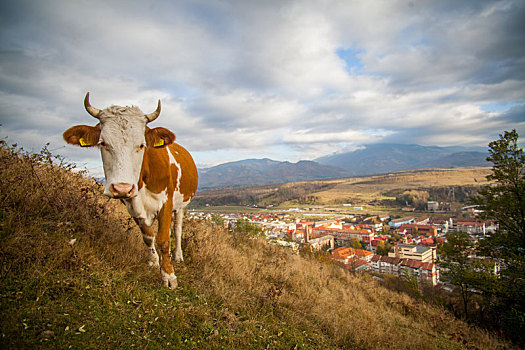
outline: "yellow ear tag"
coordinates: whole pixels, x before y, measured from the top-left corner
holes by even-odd
[[[164,145],[164,139],[160,139],[154,143],[154,147],[160,147]]]
[[[85,142],[84,138],[80,138],[79,141],[81,147],[89,146],[89,144]]]

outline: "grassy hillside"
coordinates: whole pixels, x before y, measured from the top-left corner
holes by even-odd
[[[293,254],[288,250],[267,244],[264,240],[228,233],[201,221],[186,221],[184,228],[185,263],[175,267],[180,286],[175,292],[162,288],[158,271],[146,266],[146,252],[137,229],[129,219],[121,203],[103,198],[98,184],[66,169],[50,165],[52,157],[45,152],[40,156],[23,156],[4,146],[0,147],[0,252],[1,348],[116,348],[253,349],[466,349],[494,349],[510,347],[505,341],[456,319],[442,310],[379,286],[373,279],[350,274],[331,264]]]
[[[462,186],[473,185],[487,185],[486,177],[491,171],[489,167],[466,167],[462,168],[432,169],[400,171],[384,175],[379,175],[356,178],[345,179],[337,181],[335,186],[326,191],[316,193],[320,200],[325,202],[342,200],[348,197],[353,197],[355,200],[367,202],[373,200],[378,200],[386,198],[385,193],[398,189],[410,189],[434,187]]]

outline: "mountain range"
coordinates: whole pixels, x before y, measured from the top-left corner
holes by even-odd
[[[275,161],[267,158],[263,159],[250,159],[226,163],[206,169],[199,169],[199,189],[206,189],[224,187],[252,186],[308,180],[336,178],[349,176],[346,170],[333,166],[320,164],[316,162],[303,160],[296,163]]]
[[[383,143],[369,145],[365,148],[315,159],[315,161],[321,164],[340,167],[348,171],[353,175],[367,175],[390,172],[400,170],[436,167],[442,167],[481,166],[488,165],[486,159],[488,155],[487,150],[482,147],[473,147],[469,148],[456,146],[452,147],[424,146],[413,144],[402,144]]]
[[[425,168],[475,166],[490,166],[486,159],[488,153],[485,147],[446,147],[382,143],[378,144],[368,145],[363,149],[321,157],[311,161],[302,160],[296,163],[275,161],[267,158],[263,159],[250,159],[226,163],[209,168],[199,169],[199,188],[202,190],[214,188],[265,185],[275,183],[346,177],[377,174],[401,170]]]

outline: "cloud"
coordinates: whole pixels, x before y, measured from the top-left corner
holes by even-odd
[[[112,105],[137,105],[145,112],[155,109],[157,98],[162,100],[163,111],[155,126],[166,126],[175,132],[178,141],[199,157],[198,162],[208,163],[245,157],[286,157],[294,161],[383,141],[404,143],[485,145],[503,131],[515,128],[524,133],[523,111],[525,86],[525,26],[523,22],[525,7],[523,1],[353,1],[328,3],[321,1],[150,1],[75,2],[55,0],[45,2],[21,1],[0,3],[0,115],[3,134],[35,150],[49,141],[54,148],[64,147],[60,135],[68,126],[96,122],[83,110],[82,99],[89,90],[92,104],[100,108]],[[68,147],[59,151],[72,158],[95,167],[99,155]]]
[[[498,116],[502,121],[502,123],[514,123],[523,125],[525,122],[525,104],[521,104],[512,107],[503,113],[499,114],[499,116]]]
[[[210,117],[211,124],[208,126],[233,130],[245,128],[257,130],[263,130],[279,128],[290,124],[296,118],[304,112],[304,107],[292,100],[284,99],[278,96],[267,96],[259,95],[246,91],[233,91],[223,94],[211,94],[200,99],[198,104],[192,105],[190,108],[193,113],[197,115],[205,115]]]

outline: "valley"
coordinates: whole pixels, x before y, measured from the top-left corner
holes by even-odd
[[[481,186],[488,184],[486,177],[490,172],[491,167],[462,167],[460,168],[433,168],[417,170],[406,170],[377,175],[325,180],[304,181],[255,187],[233,188],[199,191],[192,205],[192,209],[205,210],[217,210],[233,205],[238,213],[239,206],[253,210],[254,206],[260,210],[288,210],[292,208],[304,209],[315,212],[360,213],[378,214],[383,213],[398,213],[409,210],[425,209],[427,201],[434,201],[448,203],[447,210],[456,210],[467,204],[467,197],[472,194]],[[405,197],[409,203],[403,201]]]

